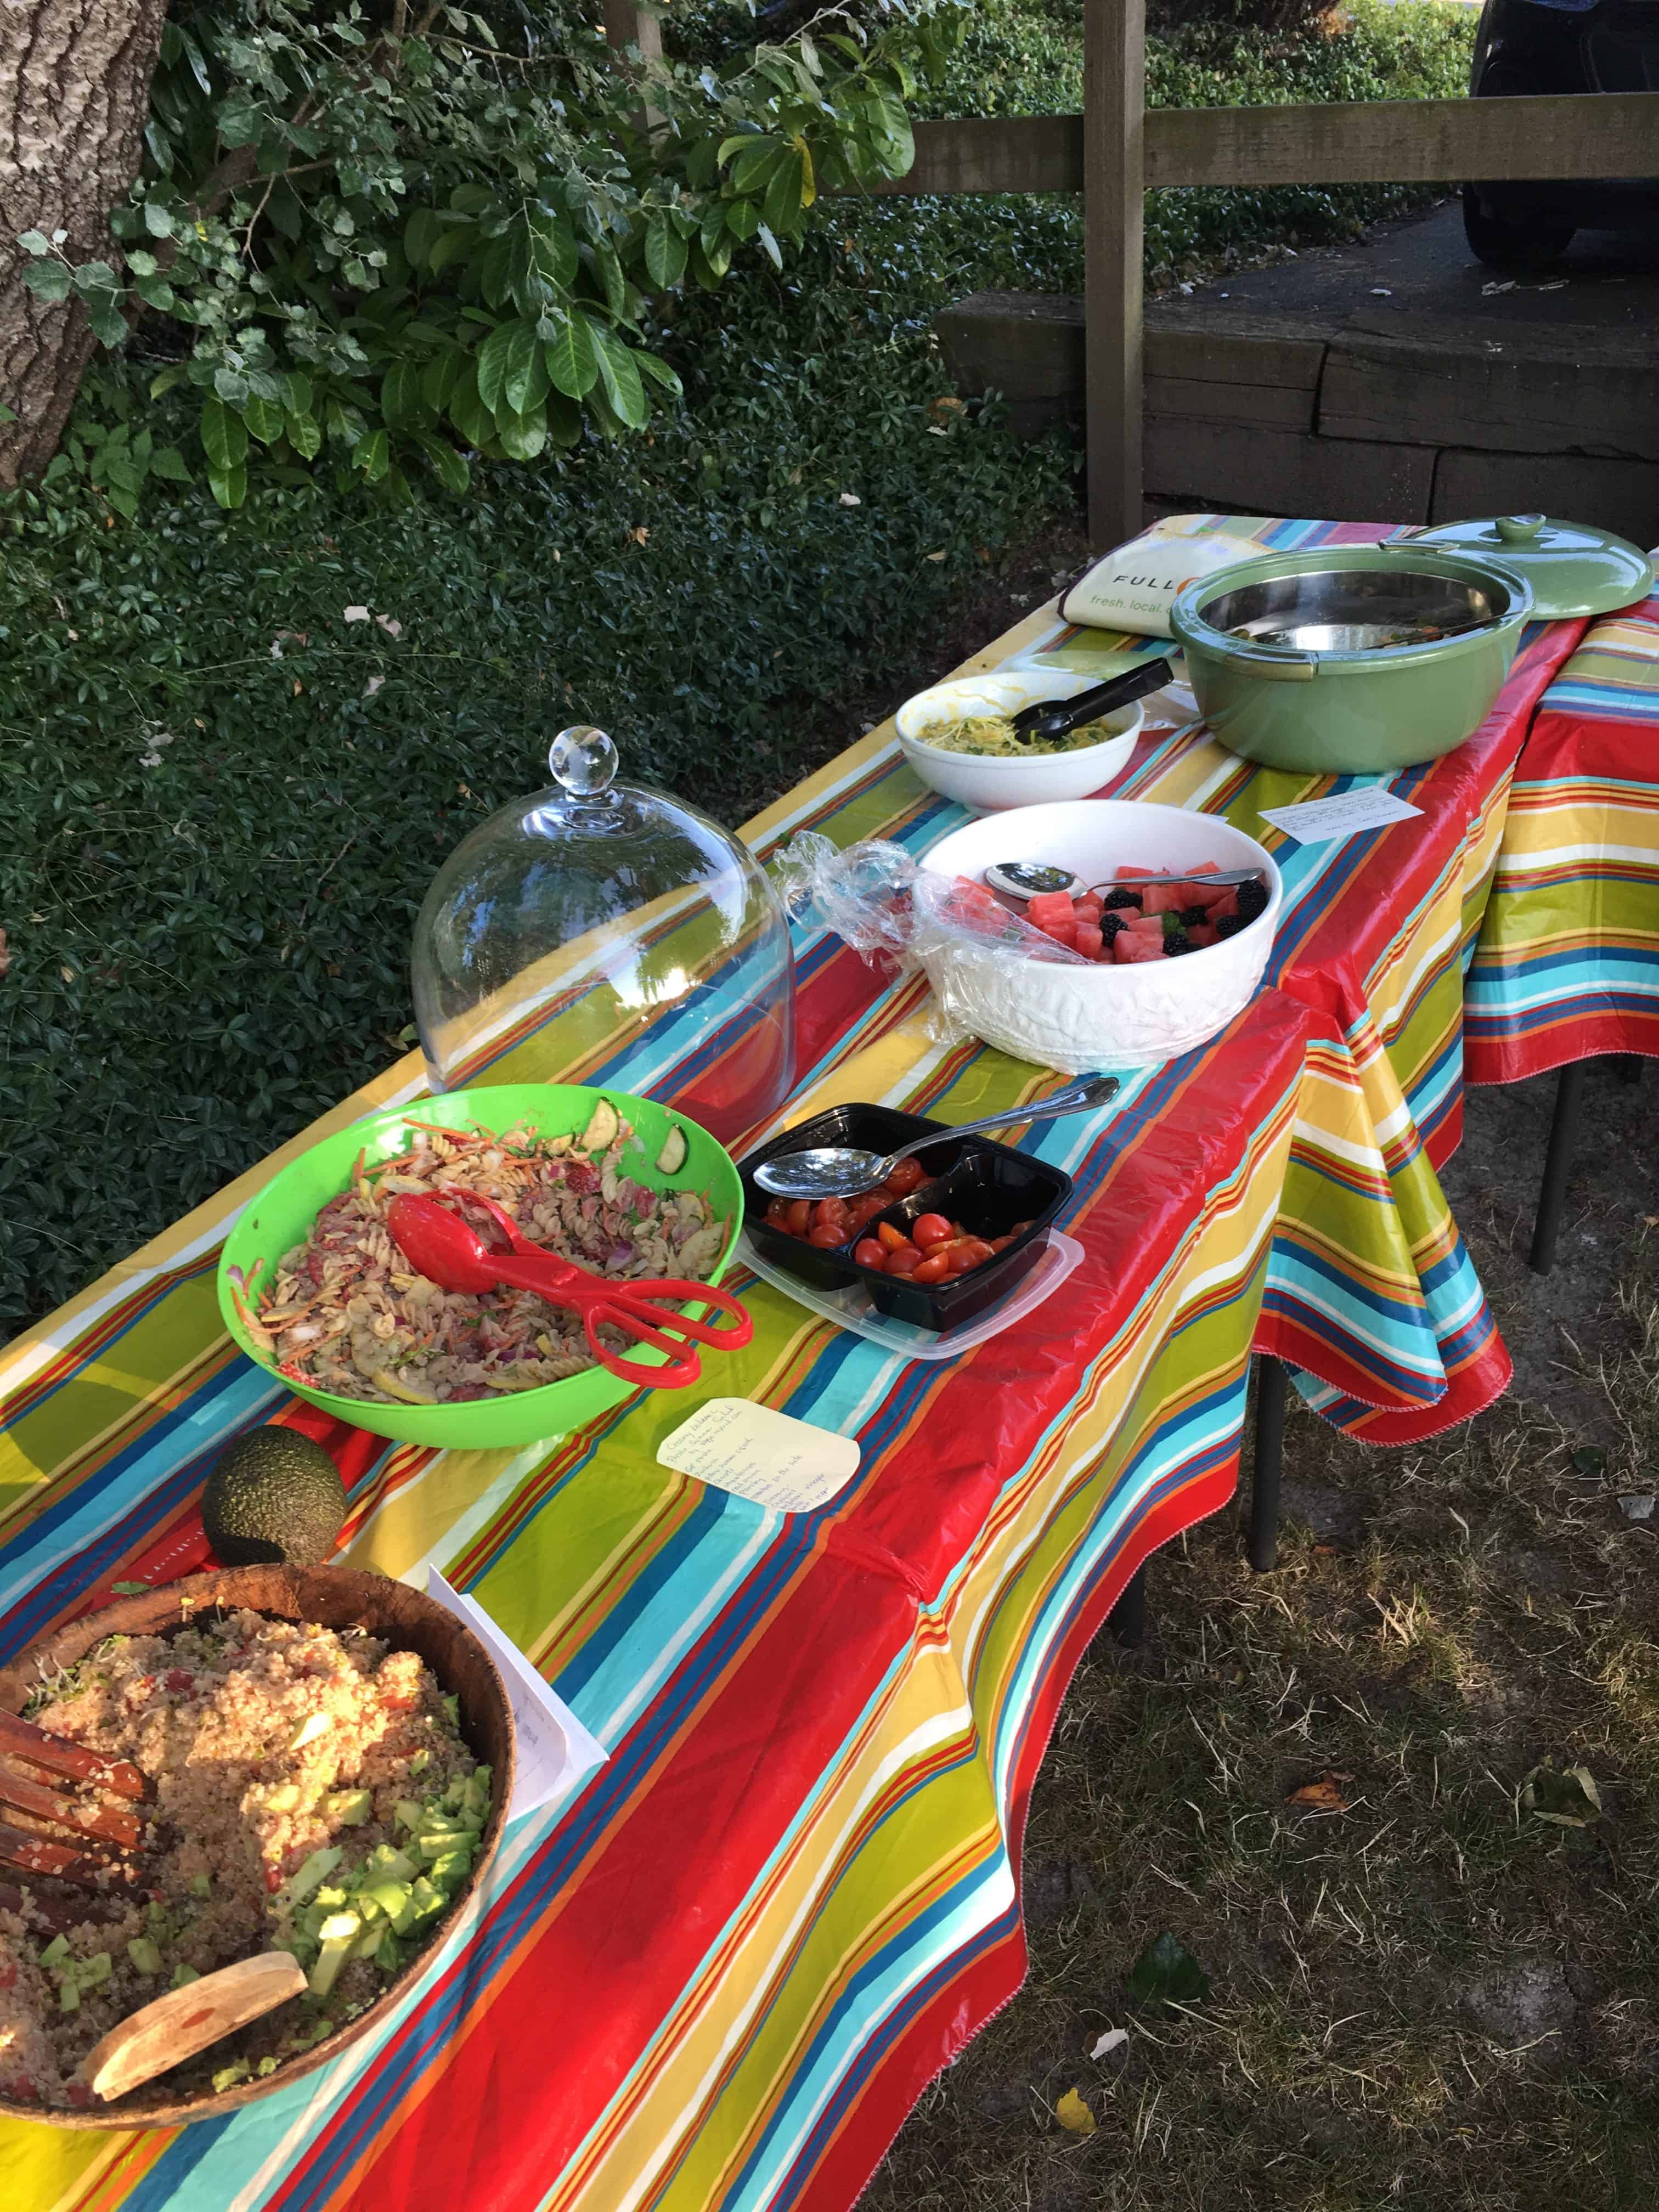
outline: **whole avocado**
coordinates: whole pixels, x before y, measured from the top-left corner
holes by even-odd
[[[331,1553],[345,1519],[345,1487],[331,1458],[318,1443],[290,1429],[267,1425],[234,1439],[221,1455],[208,1480],[201,1503],[204,1531],[216,1554],[228,1566],[264,1564],[319,1565]]]

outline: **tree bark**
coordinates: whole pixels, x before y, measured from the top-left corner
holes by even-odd
[[[107,218],[137,177],[150,87],[167,0],[0,0],[0,398],[20,419],[0,426],[0,485],[41,471],[54,453],[95,341],[77,300],[50,304],[38,299],[21,282],[27,260],[14,242],[26,230],[68,233],[62,249],[72,263],[101,258],[119,265]]]

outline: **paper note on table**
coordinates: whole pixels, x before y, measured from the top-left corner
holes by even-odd
[[[609,1754],[472,1597],[455,1591],[435,1567],[428,1567],[427,1594],[462,1620],[477,1635],[501,1673],[512,1705],[515,1726],[515,1784],[508,1818],[515,1818],[565,1793],[576,1781],[607,1759]]]
[[[816,1509],[840,1492],[857,1470],[860,1455],[858,1440],[820,1429],[768,1407],[737,1398],[711,1399],[659,1446],[658,1463],[772,1510],[788,1511]]]
[[[1422,815],[1422,811],[1380,787],[1367,787],[1300,804],[1261,810],[1261,817],[1303,845],[1332,841]]]

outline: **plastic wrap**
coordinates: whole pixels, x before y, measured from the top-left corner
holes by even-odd
[[[986,993],[1012,986],[1032,963],[1093,969],[1096,964],[1032,927],[978,881],[924,871],[900,844],[865,840],[842,849],[822,834],[805,832],[796,837],[778,861],[774,878],[792,913],[811,912],[867,960],[885,955],[902,975],[926,974],[933,994],[933,1036],[942,1044],[984,1036]]]

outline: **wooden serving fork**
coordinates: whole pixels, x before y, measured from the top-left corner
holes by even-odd
[[[125,1760],[109,1760],[66,1739],[55,1736],[9,1712],[0,1711],[0,1804],[49,1825],[44,1831],[0,1820],[0,1861],[30,1875],[46,1875],[82,1887],[101,1890],[111,1875],[125,1883],[136,1879],[136,1867],[126,1855],[141,1848],[144,1836],[143,1816],[101,1802],[109,1795],[137,1804],[147,1796],[149,1785],[140,1770]],[[51,1778],[44,1783],[17,1769],[20,1760]],[[97,1841],[116,1846],[112,1852],[95,1849]]]

